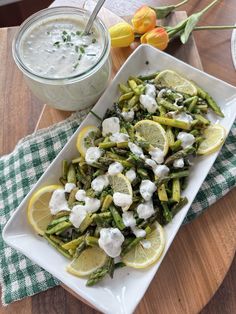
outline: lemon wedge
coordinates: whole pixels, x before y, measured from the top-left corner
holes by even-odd
[[[46,229],[52,218],[51,211],[50,213],[49,203],[53,192],[58,189],[63,189],[63,187],[59,185],[50,185],[41,188],[34,193],[29,202],[27,213],[28,220],[34,229],[38,234],[43,235]]]
[[[165,131],[163,127],[157,122],[150,120],[142,120],[138,122],[137,122],[134,127],[137,134],[137,135],[141,137],[147,141],[152,145],[161,149],[166,156],[169,147],[168,143],[168,139]]]
[[[197,89],[195,85],[191,82],[178,74],[174,71],[170,70],[165,70],[163,71],[162,71],[156,76],[155,81],[156,83],[160,84],[165,87],[173,88],[174,89],[178,92],[180,92],[193,96],[197,95]]]
[[[165,237],[164,230],[160,224],[156,223],[155,222],[153,231],[148,235],[147,235],[145,239],[141,241],[130,251],[126,254],[123,256],[122,260],[126,265],[127,266],[134,268],[145,268],[151,265],[157,261],[160,257],[164,249],[165,245]]]
[[[67,271],[72,274],[79,277],[84,277],[89,275],[96,270],[101,267],[105,264],[107,260],[107,256],[103,250],[100,248],[95,246],[93,247],[88,248],[84,251],[67,266]]]
[[[198,149],[197,153],[200,155],[207,155],[215,152],[220,149],[224,142],[226,137],[226,131],[224,127],[219,124],[214,124],[216,125],[211,125],[207,128],[204,131],[203,135],[205,139],[201,143]]]
[[[85,127],[79,132],[76,143],[77,150],[78,150],[82,157],[85,157],[87,149],[90,147],[95,146],[94,143],[96,136],[100,131],[96,126],[89,125]]]

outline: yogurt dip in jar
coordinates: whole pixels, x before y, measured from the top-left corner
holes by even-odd
[[[13,43],[13,57],[18,67],[22,71],[27,82],[32,91],[37,97],[50,106],[63,110],[79,110],[94,104],[102,93],[106,87],[110,77],[111,68],[109,59],[110,45],[110,39],[108,31],[101,20],[97,16],[89,35],[82,34],[89,16],[86,10],[71,7],[56,7],[40,11],[29,18],[22,24],[18,33]]]

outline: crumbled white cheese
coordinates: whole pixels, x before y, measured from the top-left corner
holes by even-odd
[[[134,217],[134,213],[131,211],[127,211],[122,214],[122,218],[123,222],[126,227],[134,227],[136,225],[136,221]]]
[[[195,141],[195,137],[192,134],[184,132],[180,132],[177,136],[177,139],[180,140],[181,140],[181,144],[182,148],[186,148],[187,147],[192,146]]]
[[[152,197],[153,194],[156,190],[157,189],[155,184],[149,180],[142,180],[140,187],[140,192],[141,196],[145,199],[143,200],[149,201]]]
[[[141,238],[146,236],[146,231],[142,229],[136,228],[138,227],[133,227],[132,230],[133,234],[138,238]]]
[[[66,183],[65,186],[65,192],[69,193],[77,186],[73,183]]]
[[[109,185],[109,181],[107,175],[101,175],[97,177],[91,182],[91,186],[94,191],[98,192],[102,192],[104,188],[105,188]]]
[[[145,202],[143,203],[138,205],[137,210],[138,215],[140,219],[147,219],[153,215],[155,213],[152,200],[151,200],[147,202]]]
[[[135,111],[131,110],[126,112],[125,111],[121,113],[125,121],[129,122],[133,121],[134,117],[134,112]]]
[[[100,237],[98,241],[98,243],[101,249],[103,249],[107,255],[113,258],[114,258],[120,255],[121,251],[121,246],[124,241],[125,238],[124,237],[120,230],[117,228],[102,228],[100,231]]]
[[[145,158],[145,156],[144,156],[142,148],[141,148],[135,144],[131,142],[129,142],[128,145],[129,148],[132,153],[137,156],[141,158]]]
[[[183,168],[184,166],[184,160],[185,159],[182,158],[174,160],[173,165],[174,168]]]
[[[130,182],[132,183],[133,181],[133,179],[134,181],[136,177],[136,173],[134,169],[132,169],[128,170],[125,174],[125,175]]]
[[[145,239],[143,240],[140,241],[140,242],[142,246],[144,249],[148,249],[151,248],[151,242]]]
[[[169,172],[169,168],[165,165],[157,165],[154,169],[153,167],[154,174],[160,178],[167,176]]]
[[[150,153],[151,157],[156,163],[161,164],[164,162],[164,155],[163,151],[159,148],[155,147],[157,148],[153,148],[149,150],[149,155]]]
[[[153,98],[157,97],[156,96],[156,90],[155,85],[151,84],[147,84],[145,88],[145,94]]]
[[[97,147],[91,147],[87,149],[85,157],[85,160],[88,165],[91,165],[99,159],[102,155],[102,150],[101,150]]]
[[[99,199],[95,198],[86,197],[85,201],[85,205],[84,205],[87,212],[89,213],[93,213],[97,211],[100,207],[101,205],[101,201]]]
[[[132,196],[128,194],[117,192],[116,191],[113,195],[113,201],[115,205],[121,207],[123,209],[131,205],[132,203]]]
[[[70,215],[69,219],[71,223],[72,223],[74,227],[79,228],[81,224],[85,218],[87,214],[87,212],[83,205],[77,205],[73,207],[71,212]]]
[[[167,91],[169,89],[164,88],[160,90],[157,96],[159,98],[163,98],[163,96]]]
[[[121,163],[117,162],[115,162],[111,164],[108,168],[108,174],[112,176],[116,175],[122,172],[124,168]]]
[[[139,99],[141,104],[144,109],[145,109],[150,113],[155,113],[158,107],[155,99],[152,97],[148,95],[140,95],[140,99]]]
[[[76,200],[81,201],[85,201],[86,197],[86,193],[85,190],[81,189],[80,189],[76,192],[75,196]]]
[[[68,206],[68,205],[67,201],[65,197],[65,193],[64,189],[56,189],[52,194],[51,198],[49,202],[49,205],[50,211],[52,215],[56,215],[58,212],[63,211],[70,211],[70,209]]]
[[[129,137],[129,135],[124,133],[115,133],[110,136],[110,141],[113,142],[119,143],[128,141]]]
[[[150,159],[146,158],[145,161],[145,163],[151,167],[151,168],[155,168],[157,166],[156,162],[152,159]]]
[[[104,120],[103,119],[102,126],[102,135],[105,136],[116,133],[119,133],[120,131],[120,122],[118,118],[116,117],[111,117]]]

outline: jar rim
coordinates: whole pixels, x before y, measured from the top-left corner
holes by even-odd
[[[110,50],[110,37],[107,28],[100,18],[96,16],[94,23],[100,30],[103,36],[104,42],[103,50],[100,56],[92,66],[81,73],[63,77],[58,78],[54,78],[41,75],[37,74],[29,69],[24,63],[21,57],[20,58],[19,48],[21,41],[21,39],[26,30],[30,27],[35,23],[49,17],[59,14],[71,14],[75,15],[77,13],[87,15],[89,16],[89,12],[84,9],[71,6],[59,6],[57,7],[47,8],[39,11],[28,18],[21,24],[20,28],[15,36],[13,40],[12,47],[12,52],[14,60],[17,65],[22,72],[26,75],[33,79],[38,81],[45,82],[53,84],[57,84],[63,81],[63,84],[77,82],[87,78],[95,72],[104,64],[108,57]]]

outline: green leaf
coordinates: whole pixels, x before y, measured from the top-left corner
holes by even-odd
[[[173,5],[169,5],[171,6],[167,6],[159,7],[155,8],[151,7],[156,13],[157,19],[163,19],[168,16],[171,12],[175,10],[176,7]]]
[[[184,30],[180,37],[182,43],[184,44],[188,41],[189,37],[194,29],[196,25],[199,21],[202,15],[202,12],[198,12],[190,16],[187,22]]]

